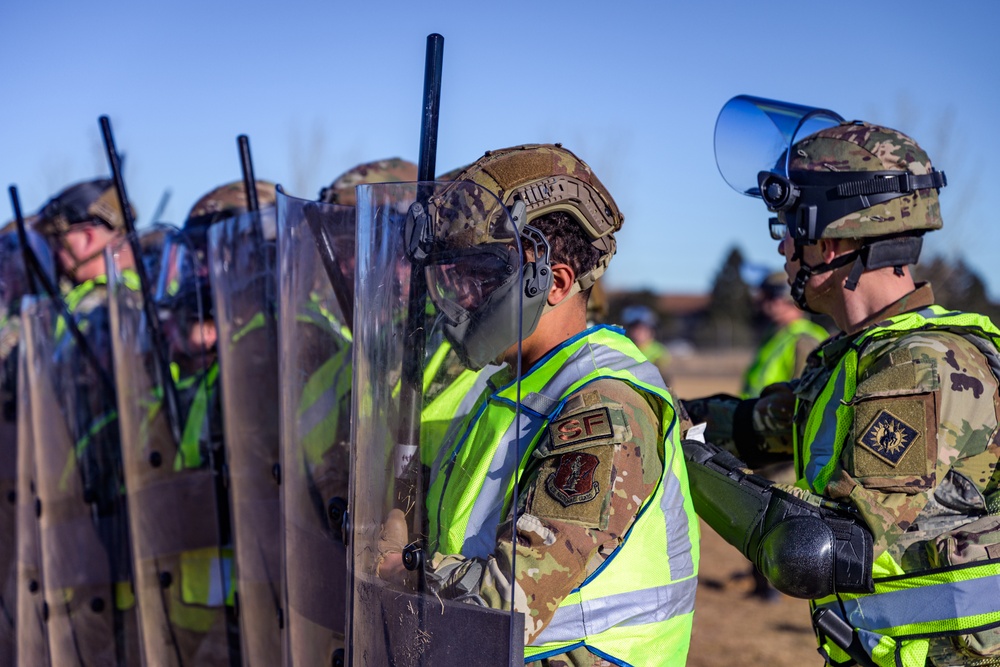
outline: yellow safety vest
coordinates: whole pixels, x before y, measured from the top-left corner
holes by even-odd
[[[880,667],[924,667],[929,647],[928,638],[972,633],[1000,625],[1000,559],[978,561],[965,565],[919,572],[907,572],[885,551],[874,561],[873,570],[874,594],[838,594],[812,602],[813,608],[829,608],[855,628],[867,652]],[[914,312],[902,314],[866,331],[853,342],[839,361],[810,411],[802,433],[795,429],[795,456],[799,485],[820,495],[824,492],[843,450],[854,419],[854,409],[851,402],[856,393],[860,358],[866,346],[875,341],[921,331],[948,331],[968,338],[990,359],[994,374],[1000,374],[1000,331],[984,316],[947,310],[936,305]],[[849,657],[826,637],[820,637],[822,649],[835,664],[849,661]]]
[[[806,318],[801,318],[780,329],[762,345],[745,375],[743,394],[745,398],[760,396],[761,390],[770,385],[791,380],[795,374],[796,348],[799,339],[804,336],[812,337],[818,345],[829,337],[825,329]]]
[[[436,551],[483,558],[494,552],[497,528],[513,502],[514,477],[522,474],[541,435],[572,393],[599,379],[618,379],[657,397],[661,410],[661,449],[664,465],[657,487],[643,505],[623,542],[604,563],[560,603],[551,622],[526,650],[526,661],[540,660],[581,647],[621,665],[645,665],[653,655],[661,665],[683,665],[687,654],[692,624],[698,560],[698,525],[690,498],[673,402],[657,370],[618,327],[596,326],[562,343],[520,378],[520,402],[517,381],[483,391],[468,419],[462,420],[458,438],[443,448],[432,468],[428,499],[429,543]]]

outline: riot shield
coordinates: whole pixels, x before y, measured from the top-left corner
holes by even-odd
[[[17,552],[16,548],[18,417],[17,407],[20,327],[22,299],[37,286],[25,266],[25,253],[16,232],[0,234],[0,665],[13,664],[16,633]],[[39,235],[26,230],[25,235],[41,269],[52,275],[52,258],[44,239]]]
[[[222,452],[221,419],[217,387],[216,330],[211,318],[207,271],[202,252],[191,246],[180,232],[165,241],[154,310],[145,311],[126,246],[107,254],[116,378],[118,389],[124,468],[129,505],[137,603],[146,666],[240,665],[240,646],[234,609],[233,560],[229,544],[228,505],[221,475]],[[156,322],[146,320],[146,312],[155,312]],[[155,346],[161,339],[166,350]]]
[[[16,561],[16,525],[17,447],[18,443],[16,390],[18,357],[19,317],[13,315],[9,317],[0,316],[0,664],[13,664],[15,635]]]
[[[285,665],[343,665],[344,630],[346,601],[346,550],[343,539],[342,525],[348,494],[352,335],[343,305],[353,299],[355,224],[354,208],[292,198],[279,191],[277,201],[278,219],[280,328],[279,332],[281,404],[282,495],[286,598]]]
[[[111,370],[95,368],[91,359],[108,359],[100,345],[107,335],[103,296],[94,295],[90,306],[80,305],[75,314],[92,349],[86,356],[66,330],[66,325],[49,299],[40,300],[25,328],[37,491],[40,540],[50,656],[54,665],[139,665],[140,660],[128,554],[129,542],[120,464],[120,454],[113,396],[109,396],[105,384],[93,376]]]
[[[16,638],[16,664],[25,667],[46,667],[50,664],[46,628],[47,609],[44,603],[38,517],[36,513],[37,495],[37,482],[34,457],[35,445],[32,426],[28,362],[28,343],[19,345],[17,387],[17,483],[16,488],[17,534],[16,540],[17,556],[17,588],[15,622]],[[42,316],[36,313],[35,297],[26,297],[21,303],[21,311],[26,321],[26,328],[40,324]]]
[[[474,370],[506,355],[516,365],[519,358],[523,259],[519,234],[507,210],[491,193],[471,182],[367,185],[358,188],[356,296],[349,562],[348,646],[352,665],[465,665],[471,660],[490,665],[523,664],[523,618],[519,613],[490,609],[473,590],[464,603],[452,600],[434,564],[443,553],[461,557],[476,567],[495,567],[498,578],[513,582],[513,571],[504,572],[491,556],[495,544],[514,523],[518,462],[527,445],[514,438],[506,455],[493,458],[496,470],[476,450],[482,443],[463,440],[464,426],[491,417],[477,390],[487,379],[492,387],[507,386],[514,397],[503,409],[515,425],[521,412],[516,368],[487,366],[469,383],[456,381],[457,394],[445,389],[435,401],[429,402],[427,378],[442,349],[438,332],[444,332],[463,364]],[[479,517],[475,533],[484,538],[485,549],[455,538],[463,529],[452,522],[455,507],[446,505],[479,473],[486,474],[495,492]],[[449,409],[456,416],[447,429],[426,429],[426,420]],[[480,409],[461,418],[471,396]],[[441,396],[449,396],[450,406],[439,406]]]
[[[279,665],[281,658],[282,594],[280,516],[278,348],[277,344],[274,207],[218,222],[209,229],[209,251],[216,324],[220,342],[218,346],[229,494],[231,504],[237,579],[237,595],[244,663],[247,667]]]

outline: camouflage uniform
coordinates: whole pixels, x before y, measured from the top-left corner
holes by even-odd
[[[812,601],[813,609],[841,619],[853,633],[854,649],[877,665],[987,665],[1000,660],[1000,617],[995,594],[984,589],[981,605],[962,586],[990,586],[1000,561],[1000,496],[996,471],[1000,454],[1000,331],[985,318],[935,307],[930,285],[917,283],[907,294],[825,342],[811,354],[799,379],[766,387],[760,398],[743,401],[723,396],[684,402],[695,421],[708,420],[707,438],[735,449],[750,466],[794,456],[797,485],[775,485],[816,506],[843,509],[850,522],[860,519],[873,538],[869,583],[856,589],[843,572],[815,571],[823,597]],[[937,190],[947,182],[912,139],[896,131],[862,122],[842,123],[793,143],[788,171],[761,172],[757,177],[763,197],[787,227],[781,247],[787,258],[786,271],[797,264],[791,295],[804,308],[811,277],[847,266],[850,270],[829,279],[846,301],[869,271],[883,269],[878,288],[913,285],[903,267],[918,261],[921,232],[941,228]],[[825,239],[857,239],[857,246],[825,244],[838,251],[821,264],[807,266],[804,248]],[[843,647],[819,630],[820,650],[831,664],[853,664]],[[786,566],[755,553],[779,579]],[[801,189],[789,203],[780,200],[789,182]],[[701,462],[689,456],[689,467]],[[800,534],[789,528],[791,540]]]
[[[622,542],[633,523],[643,500],[651,495],[664,467],[659,446],[660,416],[648,399],[625,383],[605,378],[571,394],[551,423],[555,428],[569,418],[585,416],[606,407],[612,416],[613,432],[605,439],[583,443],[568,452],[563,444],[558,449],[552,446],[553,427],[546,430],[532,452],[517,501],[516,547],[512,538],[511,515],[497,530],[503,537],[496,546],[495,555],[486,560],[435,554],[433,579],[443,596],[453,599],[478,599],[492,608],[518,611],[525,615],[525,644],[535,640],[550,621],[559,603],[600,566]],[[557,480],[561,462],[578,452],[590,455],[598,460],[593,476],[601,491],[588,500],[567,503],[566,496],[551,480]],[[555,667],[609,666],[613,664],[581,647],[564,654],[526,664]],[[515,565],[516,583],[506,580]]]
[[[54,663],[75,660],[137,665],[141,663],[128,536],[129,532],[121,470],[121,452],[116,397],[103,380],[113,378],[107,280],[101,258],[104,246],[87,257],[73,257],[74,266],[61,266],[63,274],[75,283],[63,299],[101,369],[90,363],[61,315],[54,322],[54,366],[59,376],[54,383],[65,412],[68,401],[74,412],[65,415],[73,449],[48,451],[47,447],[62,447],[36,437],[35,467],[56,465],[51,457],[64,456],[57,466],[66,466],[59,483],[38,491],[43,506],[65,506],[67,511],[42,513],[41,547],[45,569],[46,599],[50,609],[65,606],[68,626],[49,621],[49,643]],[[66,236],[82,225],[112,229],[109,246],[124,228],[124,216],[111,181],[105,178],[73,185],[49,201],[42,209],[36,229],[70,252]],[[78,269],[94,260],[101,260],[98,275],[88,280],[78,277]],[[81,530],[76,535],[64,528],[73,521],[92,523],[97,539]],[[66,564],[70,551],[81,561],[77,578]],[[77,499],[75,485],[85,486],[84,498]],[[68,472],[79,474],[80,481],[66,482]],[[76,600],[94,600],[89,608],[83,609]],[[115,578],[106,579],[105,566]],[[44,481],[52,476],[38,474]],[[73,636],[64,636],[67,627]]]

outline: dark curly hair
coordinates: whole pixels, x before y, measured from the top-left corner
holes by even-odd
[[[530,224],[541,232],[549,242],[551,253],[550,262],[568,264],[578,277],[592,270],[597,266],[601,256],[601,251],[593,245],[583,228],[566,211],[554,211],[532,220]]]

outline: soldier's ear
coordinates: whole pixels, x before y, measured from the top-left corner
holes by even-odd
[[[573,293],[573,289],[576,279],[575,273],[572,267],[564,263],[553,263],[551,266],[552,278],[552,285],[549,291],[547,302],[549,306],[556,306]]]

